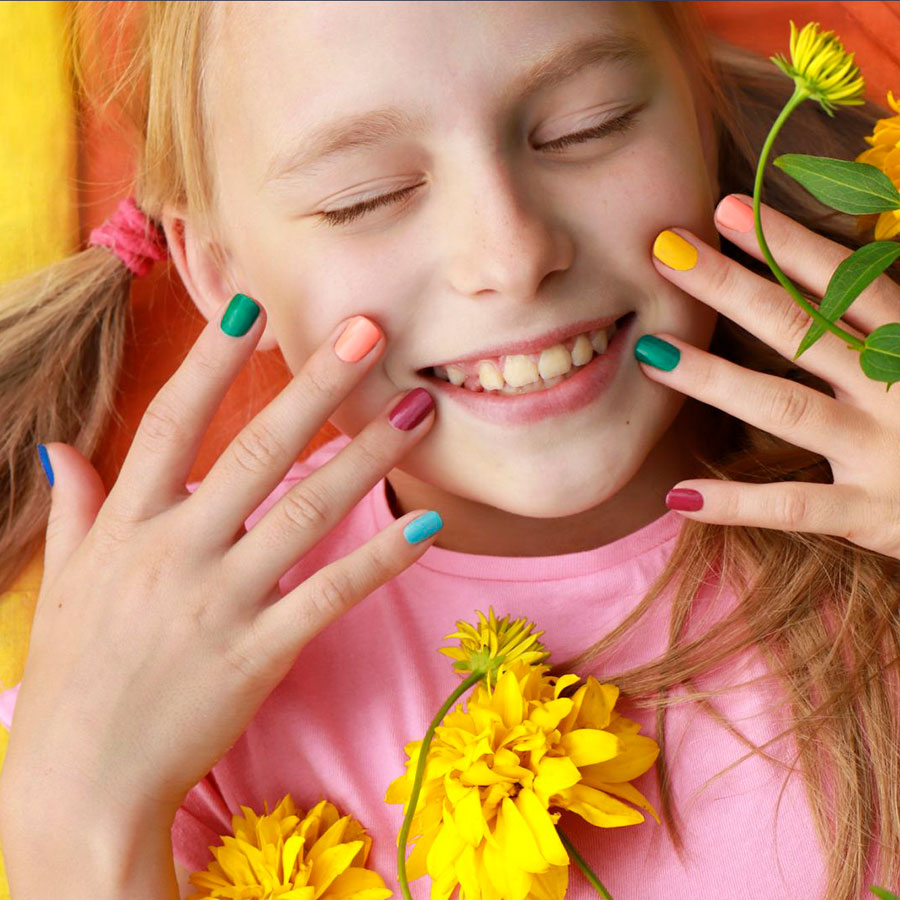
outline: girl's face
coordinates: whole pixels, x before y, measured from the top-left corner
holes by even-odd
[[[640,334],[663,330],[706,348],[716,313],[662,278],[651,263],[651,246],[659,230],[680,224],[718,247],[712,214],[718,193],[709,111],[696,108],[691,83],[649,4],[610,2],[308,2],[229,4],[212,52],[209,93],[212,146],[232,286],[259,298],[270,317],[262,346],[276,340],[290,368],[296,372],[339,320],[361,313],[380,323],[388,342],[381,360],[331,419],[345,433],[354,436],[397,391],[426,386],[437,400],[436,424],[389,476],[397,510],[431,505],[448,514],[443,547],[515,555],[523,543],[486,542],[485,533],[511,535],[528,521],[528,534],[537,535],[541,519],[569,522],[571,542],[536,539],[545,553],[602,543],[664,513],[664,493],[688,467],[673,425],[686,397],[645,378],[631,351]],[[584,331],[585,322],[635,312],[607,385],[577,409],[522,421],[460,402],[462,388],[440,390],[424,371],[434,364],[480,357],[503,345]],[[625,115],[624,129],[569,144],[557,140]],[[343,211],[380,197],[385,203],[368,211]]]

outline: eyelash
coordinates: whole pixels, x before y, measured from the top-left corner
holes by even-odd
[[[636,125],[635,118],[643,107],[637,107],[618,117],[604,122],[589,129],[564,136],[543,145],[540,149],[551,148],[551,152],[555,152],[567,146],[605,137],[614,133],[623,133]],[[401,189],[396,192],[380,196],[356,205],[332,211],[323,212],[319,214],[329,226],[337,226],[346,224],[377,208],[399,201],[421,185],[421,183]]]

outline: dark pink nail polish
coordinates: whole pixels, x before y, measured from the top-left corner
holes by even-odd
[[[703,497],[698,491],[690,489],[672,489],[667,493],[665,501],[667,506],[671,509],[686,511],[696,511],[701,509],[703,505]]]
[[[403,397],[390,412],[389,417],[390,423],[395,429],[407,431],[412,429],[422,421],[434,407],[434,401],[428,391],[423,388],[416,388]]]

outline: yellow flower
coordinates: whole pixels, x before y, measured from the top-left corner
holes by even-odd
[[[188,900],[211,900],[216,897],[231,900],[346,900],[384,900],[392,895],[377,872],[364,868],[371,845],[371,839],[356,820],[349,816],[342,817],[331,803],[322,800],[305,815],[296,809],[288,793],[272,813],[258,816],[249,807],[241,806],[246,818],[236,815],[232,819],[233,836],[222,836],[223,846],[212,849],[216,860],[208,865],[207,871],[192,873],[190,883],[201,890],[189,896]]]
[[[502,673],[492,693],[482,682],[475,688],[466,709],[461,703],[437,728],[430,748],[411,833],[416,841],[407,865],[410,880],[429,874],[432,879],[431,900],[446,900],[458,884],[464,900],[561,900],[567,888],[569,858],[555,828],[561,810],[570,810],[596,826],[615,827],[644,822],[643,814],[617,798],[629,801],[660,819],[643,795],[628,782],[650,769],[660,750],[653,739],[638,734],[641,726],[614,711],[619,689],[590,677],[576,689],[578,675],[549,676],[547,666],[528,666],[519,660]],[[407,744],[407,771],[388,787],[387,803],[407,803],[422,741]]]
[[[459,647],[440,648],[440,652],[456,660],[453,668],[465,672],[481,671],[486,674],[489,686],[496,683],[506,666],[518,660],[530,665],[541,663],[550,656],[537,639],[543,632],[532,634],[533,624],[522,618],[509,622],[508,614],[499,621],[490,607],[488,619],[478,610],[479,623],[475,626],[463,621],[456,622],[458,631],[445,637],[446,640],[459,639]]]
[[[790,43],[790,64],[779,54],[769,58],[786,74],[794,80],[796,85],[820,103],[829,116],[833,116],[833,108],[837,105],[859,105],[864,103],[865,84],[857,66],[853,66],[853,53],[846,54],[840,41],[832,31],[819,32],[819,23],[810,22],[798,33],[794,22],[790,21],[791,34]]]
[[[863,138],[871,147],[856,157],[855,162],[872,164],[879,169],[900,189],[900,103],[894,97],[890,90],[887,95],[889,107],[897,114],[877,121],[874,126],[873,135]],[[866,230],[874,226],[874,237],[875,241],[892,239],[900,235],[900,209],[858,217],[857,225],[860,231]]]

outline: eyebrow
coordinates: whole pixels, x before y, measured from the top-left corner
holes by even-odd
[[[362,114],[354,114],[338,118],[304,138],[301,146],[275,157],[267,167],[263,184],[285,180],[301,174],[312,174],[324,160],[360,148],[371,147],[392,139],[422,133],[425,123],[424,117],[412,115],[395,107],[385,107]],[[509,105],[568,80],[587,67],[612,63],[645,61],[651,56],[648,46],[636,35],[618,32],[573,41],[558,48],[515,79],[504,92],[502,102]]]

